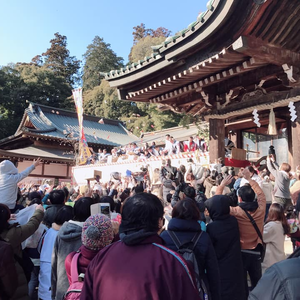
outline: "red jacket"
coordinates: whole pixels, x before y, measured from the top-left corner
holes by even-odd
[[[176,253],[162,245],[163,241],[158,235],[154,234],[135,244],[130,246],[121,241],[113,244],[100,251],[90,264],[86,273],[83,288],[80,299],[90,299],[112,300],[121,299],[140,300],[144,299],[161,300],[182,299],[197,300],[201,299],[197,291],[194,286],[192,276],[184,260]]]
[[[189,141],[187,144],[184,144],[184,152],[192,152],[197,150],[198,148],[197,144],[193,141],[193,142],[190,143]]]

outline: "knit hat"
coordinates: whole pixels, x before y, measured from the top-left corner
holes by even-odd
[[[84,222],[82,230],[82,244],[87,248],[91,250],[100,250],[111,243],[114,237],[112,225],[111,220],[105,216],[100,214],[96,214],[91,216]]]

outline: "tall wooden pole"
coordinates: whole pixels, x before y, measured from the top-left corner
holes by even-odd
[[[209,130],[210,134],[209,141],[209,147],[210,163],[214,163],[216,159],[220,157],[224,158],[225,154],[225,146],[224,142],[225,136],[225,124],[224,120],[220,119],[210,119],[209,122]]]

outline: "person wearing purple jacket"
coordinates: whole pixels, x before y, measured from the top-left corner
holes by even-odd
[[[163,225],[163,216],[164,212],[162,203],[155,195],[146,193],[139,193],[127,199],[124,204],[122,212],[122,221],[119,232],[121,241],[111,244],[99,252],[88,266],[80,299],[95,299],[108,300],[123,299],[140,300],[145,299],[160,300],[182,299],[197,300],[201,300],[195,286],[194,275],[189,268],[186,262],[175,252],[163,246],[163,241],[157,233]]]

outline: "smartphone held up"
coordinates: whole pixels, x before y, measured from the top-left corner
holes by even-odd
[[[91,215],[100,214],[106,215],[107,217],[111,218],[110,205],[110,203],[97,203],[92,205],[91,206]]]

